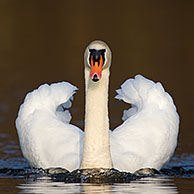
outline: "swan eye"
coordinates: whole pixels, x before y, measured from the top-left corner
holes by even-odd
[[[89,49],[90,54],[89,59],[89,64],[90,66],[96,63],[97,62],[99,66],[102,62],[102,66],[104,66],[105,60],[105,55],[106,49],[102,49],[98,50],[94,49]]]

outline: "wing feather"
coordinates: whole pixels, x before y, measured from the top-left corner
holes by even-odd
[[[64,109],[70,107],[72,98],[77,89],[76,87],[67,82],[63,82],[49,85],[47,84],[42,85],[37,89],[29,93],[26,97],[23,104],[21,106],[16,121],[16,125],[17,131],[19,136],[20,144],[24,157],[27,159],[31,166],[36,167],[48,168],[49,167],[62,167],[71,170],[78,168],[80,164],[82,150],[83,148],[83,132],[77,127],[69,123],[71,119],[71,115],[69,111]]]
[[[168,93],[164,91],[164,89],[160,83],[155,83],[152,81],[147,79],[140,75],[138,75],[133,79],[129,79],[122,84],[121,89],[117,90],[118,95],[116,97],[117,99],[122,100],[132,105],[130,109],[124,111],[123,119],[124,123],[113,131],[110,135],[111,147],[111,151],[114,167],[120,170],[134,172],[136,169],[149,167],[159,169],[168,161],[174,152],[177,143],[177,139],[179,123],[179,117],[172,99]]]

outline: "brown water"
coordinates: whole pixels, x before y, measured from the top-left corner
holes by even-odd
[[[194,144],[193,122],[194,108],[194,92],[193,88],[194,78],[194,37],[194,1],[133,1],[129,0],[113,1],[85,1],[62,1],[0,0],[0,128],[0,163],[1,167],[23,168],[27,165],[22,157],[19,147],[14,123],[19,106],[28,92],[45,82],[50,83],[64,80],[70,82],[79,87],[79,91],[76,95],[73,106],[73,122],[82,128],[84,115],[84,91],[83,68],[83,53],[85,48],[90,41],[96,39],[101,39],[108,43],[113,53],[113,63],[111,68],[110,89],[110,111],[111,129],[121,123],[121,116],[123,108],[128,106],[114,100],[115,89],[119,88],[123,81],[139,73],[153,80],[162,82],[166,89],[173,97],[178,109],[181,119],[179,142],[175,155],[175,163],[187,164],[188,160],[193,166]],[[21,179],[8,178],[2,177],[0,185],[0,193],[15,193],[19,192],[40,193],[50,192],[55,193],[75,192],[90,193],[96,190],[103,193],[139,192],[184,193],[194,193],[193,178],[161,178],[149,180],[142,180],[129,184],[102,186],[53,183],[49,180],[39,180],[32,182]]]

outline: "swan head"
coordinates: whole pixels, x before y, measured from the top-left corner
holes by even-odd
[[[111,63],[111,51],[107,44],[105,42],[98,40],[94,40],[96,41],[92,41],[87,47],[85,51],[84,58],[85,68],[89,69],[90,71],[90,79],[95,82],[99,81],[101,79],[103,70],[110,67]]]

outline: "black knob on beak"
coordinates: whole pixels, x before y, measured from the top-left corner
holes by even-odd
[[[97,51],[93,56],[94,62],[99,62],[100,58],[100,55]]]

